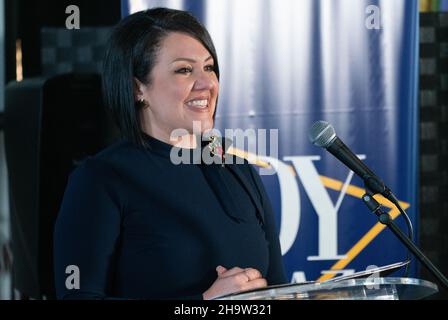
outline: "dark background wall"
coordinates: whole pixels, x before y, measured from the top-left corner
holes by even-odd
[[[448,13],[421,13],[420,18],[420,147],[420,227],[420,244],[423,251],[444,274],[448,275],[448,234],[447,230],[448,224]],[[436,282],[433,277],[425,268],[421,268],[421,277]],[[444,289],[438,297],[448,299],[448,291]]]
[[[69,15],[65,13],[67,6],[72,5],[77,5],[80,10],[80,21],[81,29],[84,27],[91,27],[112,26],[120,20],[121,14],[121,4],[120,0],[59,0],[5,0],[5,7],[6,29],[5,39],[6,61],[6,83],[15,79],[16,75],[15,62],[16,42],[17,38],[22,40],[23,61],[23,74],[24,78],[39,76],[41,72],[41,29],[44,27],[52,27],[65,28],[65,23],[66,19]]]
[[[5,10],[6,84],[5,132],[5,144],[9,176],[11,244],[13,258],[12,271],[12,283],[15,299],[41,298],[54,298],[52,263],[52,236],[54,223],[68,175],[81,160],[96,153],[106,146],[116,136],[101,99],[100,68],[109,29],[119,21],[121,16],[121,4],[119,0],[107,1],[100,0],[84,1],[40,1],[6,0]],[[67,30],[65,20],[71,15],[64,12],[69,4],[78,6],[80,13],[80,30]],[[22,42],[23,81],[16,83],[16,39]]]

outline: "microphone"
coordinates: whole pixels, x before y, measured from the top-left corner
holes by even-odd
[[[377,177],[359,158],[338,138],[332,125],[325,121],[317,121],[312,126],[309,132],[309,140],[315,145],[326,149],[349,168],[357,174],[364,182],[367,189],[375,194],[381,194],[388,199],[393,202],[393,196],[389,188],[384,184],[382,180]]]
[[[412,224],[406,213],[401,207],[398,200],[391,191],[343,142],[338,138],[332,125],[324,121],[317,121],[312,126],[309,133],[309,139],[315,145],[326,149],[364,180],[364,183],[368,192],[363,197],[363,201],[369,208],[373,212],[378,216],[380,223],[387,225],[391,230],[407,248],[422,264],[426,266],[435,277],[442,283],[445,288],[448,288],[448,280],[437,267],[435,267],[432,263],[420,250],[413,242],[413,233]],[[371,197],[366,197],[366,195],[372,195],[368,193],[381,194],[395,205],[404,216],[408,225],[409,233],[408,238],[394,222],[388,213],[383,212],[378,203]],[[371,202],[374,206],[370,208],[370,202],[372,198],[376,202]],[[407,260],[410,261],[410,256]]]

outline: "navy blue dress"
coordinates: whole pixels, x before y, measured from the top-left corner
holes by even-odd
[[[190,164],[174,165],[170,159],[171,146],[146,135],[147,147],[138,147],[124,139],[83,162],[70,176],[55,227],[54,240],[54,261],[56,290],[58,299],[202,299],[202,293],[208,289],[217,278],[215,267],[219,265],[229,268],[237,266],[243,268],[250,267],[258,269],[271,285],[286,283],[277,231],[271,206],[259,176],[249,163],[222,166],[218,164]],[[80,289],[66,288],[66,268],[70,265],[78,266],[80,274]],[[193,152],[183,148],[180,152]]]

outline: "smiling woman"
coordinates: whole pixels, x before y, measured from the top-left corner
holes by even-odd
[[[170,134],[173,129],[180,128],[192,129],[192,122],[196,120],[201,121],[204,126],[203,131],[213,126],[218,90],[219,69],[217,55],[212,41],[206,29],[191,14],[181,11],[159,8],[136,13],[124,19],[116,28],[111,38],[104,62],[103,81],[103,91],[106,104],[110,107],[123,134],[133,142],[141,145],[145,144],[144,133],[170,144]],[[207,99],[207,108],[203,109],[196,108],[199,104],[203,104]]]
[[[174,145],[183,153],[201,152],[211,145],[225,153],[227,145],[214,137],[209,145],[203,145],[195,134],[201,135],[213,128],[219,89],[219,71],[216,53],[208,31],[188,12],[158,8],[136,13],[122,20],[112,33],[104,63],[103,88],[105,101],[121,131],[123,139],[83,163],[71,174],[55,227],[54,244],[55,278],[57,297],[63,299],[211,299],[221,295],[285,282],[280,247],[272,209],[259,176],[247,161],[235,160],[225,166],[203,163],[175,165],[170,157]],[[172,133],[181,128],[185,134],[181,140],[171,140]],[[77,275],[65,274],[68,267],[77,269]],[[200,133],[194,131],[195,121],[200,123]]]
[[[193,121],[200,122],[201,131],[210,130],[213,126],[213,119],[218,93],[218,79],[214,69],[214,60],[207,49],[196,39],[189,35],[178,32],[172,32],[163,39],[158,56],[157,63],[144,83],[136,79],[135,92],[136,100],[141,101],[145,106],[141,112],[143,130],[148,134],[167,143],[171,143],[171,133],[178,128],[185,128],[193,135]],[[196,139],[185,139],[181,140],[195,143]]]

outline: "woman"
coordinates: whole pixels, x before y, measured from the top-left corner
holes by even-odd
[[[175,165],[172,160],[174,144],[181,154],[190,154],[209,146],[198,143],[193,131],[193,123],[200,124],[202,134],[213,127],[219,88],[219,71],[216,53],[208,31],[187,12],[160,8],[134,13],[122,20],[113,31],[104,63],[103,90],[105,101],[112,113],[124,138],[117,143],[84,162],[71,174],[55,227],[54,248],[56,289],[58,298],[69,299],[99,298],[152,299],[210,299],[227,294],[285,282],[279,243],[271,207],[259,176],[248,163],[224,165],[199,163]],[[181,129],[187,134],[171,140],[172,132]],[[72,274],[70,270],[79,270],[79,275]],[[79,276],[77,285],[74,276]]]

